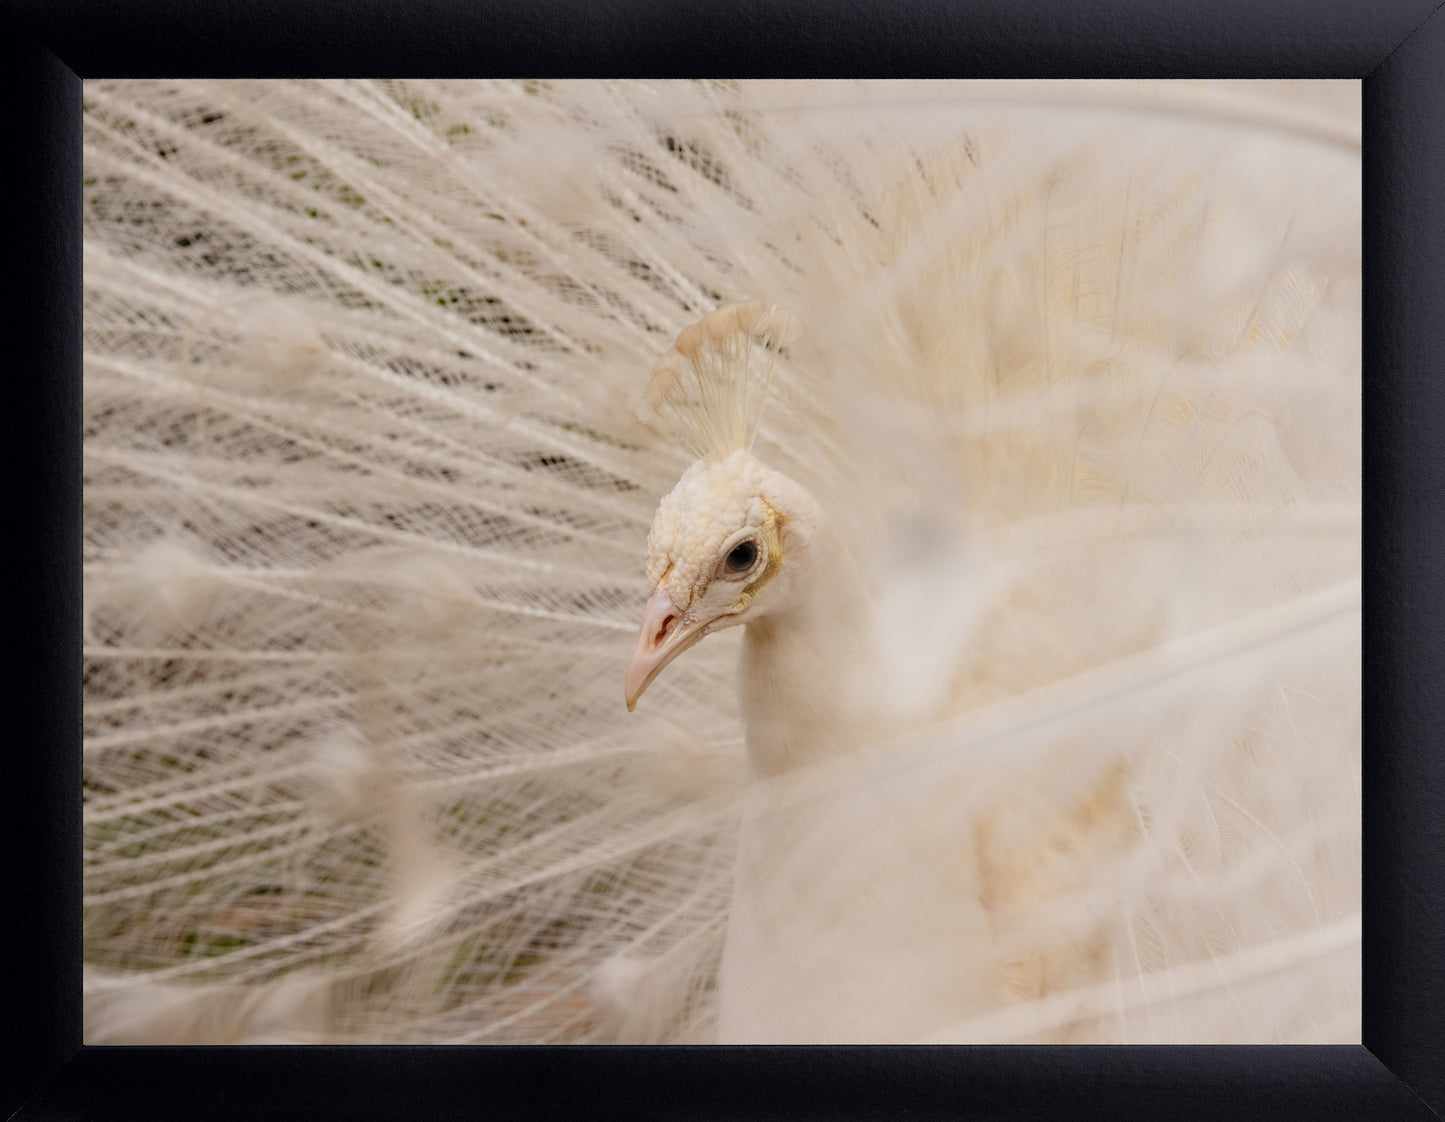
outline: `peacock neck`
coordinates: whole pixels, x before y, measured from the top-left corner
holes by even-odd
[[[746,627],[740,666],[740,697],[752,770],[757,777],[774,776],[858,746],[871,737],[877,705],[870,705],[877,680],[874,670],[872,597],[845,544],[829,527],[821,525],[811,544],[811,563],[807,583],[790,602],[751,621]]]

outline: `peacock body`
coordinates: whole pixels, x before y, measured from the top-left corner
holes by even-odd
[[[85,85],[85,911],[88,1042],[1351,1041],[1359,1040],[1359,165],[1357,84],[904,84],[92,81]],[[705,601],[721,613],[663,661],[644,658]]]

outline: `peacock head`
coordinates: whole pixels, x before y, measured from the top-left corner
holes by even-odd
[[[800,486],[740,450],[720,462],[696,461],[659,505],[648,539],[647,568],[650,597],[643,613],[638,643],[626,674],[625,695],[629,710],[666,665],[708,634],[783,610],[792,603],[807,580],[818,517],[818,507]]]
[[[761,464],[750,453],[771,376],[773,360],[787,323],[784,313],[754,302],[725,305],[679,334],[675,348],[657,364],[644,401],[643,421],[664,419],[698,457],[660,504],[649,533],[646,565],[650,597],[643,613],[638,643],[625,675],[625,698],[629,711],[665,666],[708,634],[757,619],[792,602],[805,581],[819,510],[809,495],[788,477]]]

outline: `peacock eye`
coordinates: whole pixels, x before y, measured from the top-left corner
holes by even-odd
[[[744,541],[733,548],[726,558],[726,567],[728,572],[735,573],[744,573],[754,565],[758,555],[757,545],[751,541]]]

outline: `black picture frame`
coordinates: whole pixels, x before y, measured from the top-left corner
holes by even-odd
[[[3,759],[6,1042],[1,1107],[21,1118],[243,1117],[1010,1118],[1427,1118],[1445,1116],[1445,617],[1445,221],[1445,6],[1434,0],[1198,0],[1186,7],[1147,0],[856,0],[833,5],[814,0],[428,0],[298,4],[284,0],[0,0],[0,167],[4,167],[3,254],[3,442],[8,472],[9,581],[4,602],[7,659]],[[80,767],[81,304],[80,77],[171,76],[176,75],[772,75],[1362,78],[1364,123],[1364,1045],[1357,1047],[560,1048],[102,1048],[81,1046]]]

